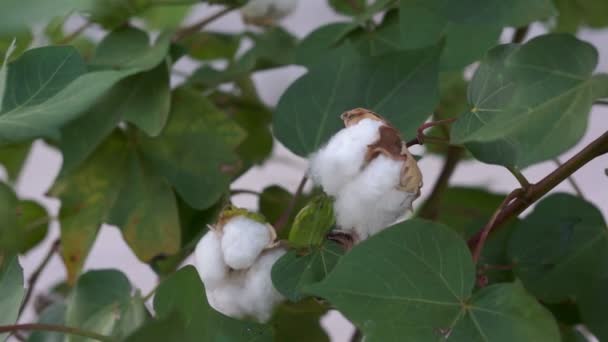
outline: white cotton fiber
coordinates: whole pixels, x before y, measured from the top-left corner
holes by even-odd
[[[369,163],[359,175],[342,189],[337,196],[334,205],[337,226],[344,230],[354,230],[362,240],[380,231],[393,223],[406,213],[407,209],[411,208],[411,203],[418,195],[398,189],[401,169],[403,162],[391,159],[383,155],[379,155]]]
[[[251,0],[241,8],[241,12],[246,19],[254,20],[259,19],[268,19],[279,20],[290,14],[295,10],[298,0]]]
[[[266,225],[243,216],[234,217],[223,226],[223,235],[221,241],[221,247],[223,254],[225,263],[232,268],[238,270],[249,268],[255,261],[264,248],[268,246],[271,242],[272,237],[270,231]]]
[[[215,231],[210,229],[198,243],[195,250],[195,264],[202,281],[207,289],[215,288],[221,284],[227,276],[228,268],[223,259],[221,248],[220,235]]]
[[[368,145],[372,144],[379,139],[379,127],[384,123],[371,119],[363,119],[356,124],[347,128],[342,129],[332,137],[328,143],[317,152],[310,157],[310,175],[315,183],[321,186],[328,195],[337,196],[340,191],[345,185],[353,180],[361,171]]]

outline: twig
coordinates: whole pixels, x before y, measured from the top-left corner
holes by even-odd
[[[512,38],[512,43],[520,43],[524,41],[529,31],[529,26],[527,25],[523,27],[521,27],[516,29]]]
[[[457,120],[454,118],[450,118],[448,119],[440,120],[436,121],[432,121],[422,124],[417,130],[417,134],[416,138],[407,142],[406,145],[408,147],[419,144],[420,145],[424,144],[425,141],[442,142],[449,143],[449,141],[435,138],[429,137],[424,134],[424,130],[436,126],[446,125],[452,123]]]
[[[447,152],[445,162],[438,178],[429,196],[420,210],[419,216],[431,220],[435,220],[438,216],[440,203],[442,194],[449,185],[449,181],[456,168],[458,163],[462,157],[464,150],[460,147],[449,145]]]
[[[58,43],[58,45],[68,44],[70,42],[78,36],[93,24],[92,22],[88,21],[87,21],[70,34],[66,36],[61,40]]]
[[[585,197],[580,187],[574,179],[573,175],[572,175],[567,178],[567,179],[570,184],[574,190],[575,192],[580,198],[585,199]],[[562,166],[563,165],[559,159],[560,158],[555,158],[553,159],[554,163],[558,166],[558,168]]]
[[[526,189],[530,187],[530,184],[526,177],[517,168],[513,167],[506,167],[513,175],[517,180],[520,184],[523,189]]]
[[[519,188],[507,195],[507,196],[496,210],[488,222],[481,231],[479,238],[475,246],[473,253],[473,260],[475,264],[477,264],[481,255],[484,246],[488,236],[498,216],[504,209],[508,205],[514,200],[525,192],[525,189]]]
[[[282,230],[287,223],[296,205],[297,201],[299,197],[302,193],[305,185],[307,182],[308,178],[305,174],[302,178],[294,195],[291,199],[287,207],[283,212],[279,218],[274,224],[275,230],[278,231]]]
[[[225,8],[222,10],[189,26],[183,28],[177,31],[174,36],[173,41],[176,42],[186,37],[199,31],[206,26],[217,19],[218,19],[235,9],[236,8],[231,6]]]
[[[537,183],[531,185],[523,194],[503,208],[487,227],[488,234],[494,231],[498,228],[505,222],[523,211],[579,169],[590,161],[604,154],[608,153],[608,132],[605,132],[582,150]],[[475,249],[482,234],[482,230],[468,240],[468,245],[471,250]]]
[[[60,325],[42,324],[18,324],[14,325],[0,326],[0,333],[12,332],[19,331],[48,331],[57,332],[74,335],[86,337],[100,341],[105,342],[112,342],[115,340],[110,337],[105,335],[98,334],[94,332],[83,330],[73,327],[69,327]]]
[[[28,281],[28,287],[20,308],[19,311],[19,317],[22,314],[30,299],[34,289],[39,277],[50,261],[52,257],[57,251],[60,245],[60,239],[56,239],[52,244],[46,255],[30,277]]]

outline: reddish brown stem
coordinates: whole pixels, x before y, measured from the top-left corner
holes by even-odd
[[[234,10],[234,7],[228,7],[208,17],[203,19],[200,21],[189,26],[183,28],[177,31],[174,36],[173,41],[176,42],[186,37],[199,31],[206,26],[212,22],[222,17],[233,10]]]
[[[22,314],[30,299],[36,284],[41,274],[46,267],[50,261],[52,257],[57,251],[60,245],[60,240],[56,239],[52,244],[50,248],[45,256],[39,265],[35,270],[30,277],[28,281],[28,286],[27,291],[22,302],[19,312],[19,316]]]
[[[469,239],[468,243],[470,250],[475,250],[483,234],[488,235],[500,227],[508,220],[516,216],[542,197],[559,184],[579,169],[590,161],[601,155],[608,153],[608,132],[605,132],[582,150],[537,183],[530,185],[527,190],[499,211],[487,226]]]

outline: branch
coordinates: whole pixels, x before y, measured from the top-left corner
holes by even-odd
[[[93,332],[79,329],[79,328],[63,326],[59,325],[43,324],[18,324],[14,325],[0,326],[0,333],[12,332],[19,331],[47,331],[56,332],[80,336],[86,337],[100,341],[105,342],[111,342],[115,341],[111,337]]]
[[[60,245],[60,240],[56,239],[52,244],[46,255],[30,277],[28,281],[28,287],[20,308],[18,318],[22,314],[30,299],[36,284],[38,280],[40,275],[46,267],[50,261],[52,257],[57,251]]]
[[[499,212],[484,229],[488,234],[500,227],[503,223],[519,214],[575,172],[590,161],[604,154],[608,153],[608,131],[602,135],[591,143],[578,153],[537,183],[533,184],[518,197],[503,208]],[[482,230],[468,240],[469,249],[474,250],[482,236],[483,230]]]
[[[520,184],[523,189],[526,189],[530,187],[530,184],[526,177],[517,168],[513,167],[506,167],[513,175],[517,180]]]
[[[445,162],[438,178],[434,186],[430,195],[424,203],[419,213],[419,216],[431,220],[435,220],[439,213],[439,208],[442,194],[449,185],[449,180],[454,172],[458,163],[462,157],[464,150],[460,147],[449,145]]]
[[[274,224],[275,229],[277,232],[284,228],[288,221],[290,216],[294,209],[296,204],[299,197],[302,193],[305,185],[308,179],[308,178],[305,174],[302,178],[294,195],[291,199],[287,207],[276,222]]]
[[[567,178],[567,179],[570,184],[574,190],[577,195],[583,199],[585,199],[585,197],[580,187],[574,179],[572,175]],[[559,159],[560,158],[554,158],[553,160],[558,167],[560,167],[563,165]]]
[[[235,7],[229,6],[220,11],[189,26],[183,28],[177,31],[174,36],[173,41],[176,42],[186,37],[199,31],[206,26],[212,22],[222,17],[228,13],[235,9]]]
[[[524,41],[529,31],[529,27],[527,24],[526,26],[518,28],[515,31],[512,38],[512,43],[520,43]]]

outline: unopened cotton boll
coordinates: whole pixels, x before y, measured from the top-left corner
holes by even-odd
[[[221,239],[218,232],[214,230],[209,230],[203,237],[196,246],[194,261],[200,277],[206,288],[214,288],[221,285],[225,281],[228,271],[228,267],[224,261],[221,245]]]
[[[380,231],[393,223],[405,214],[411,207],[412,202],[418,197],[418,193],[404,191],[399,187],[401,171],[403,166],[403,160],[394,160],[384,155],[379,155],[369,163],[359,175],[351,182],[347,184],[337,196],[334,205],[337,225],[346,231],[350,230],[355,231],[359,239],[364,239]]]
[[[337,196],[339,192],[345,185],[353,180],[361,171],[368,146],[378,140],[379,136],[379,127],[384,124],[380,121],[369,119],[364,119],[355,124],[341,130],[332,137],[327,144],[317,152],[311,156],[310,175],[315,183],[321,186],[326,193],[332,196]]]
[[[297,0],[250,0],[246,5],[241,8],[241,12],[245,22],[255,24],[267,25],[286,17],[294,11],[297,5]]]
[[[223,227],[223,232],[221,242],[221,246],[225,263],[232,268],[238,270],[249,268],[252,265],[263,250],[272,243],[273,237],[267,225],[248,218],[243,216],[238,216],[228,221]]]

